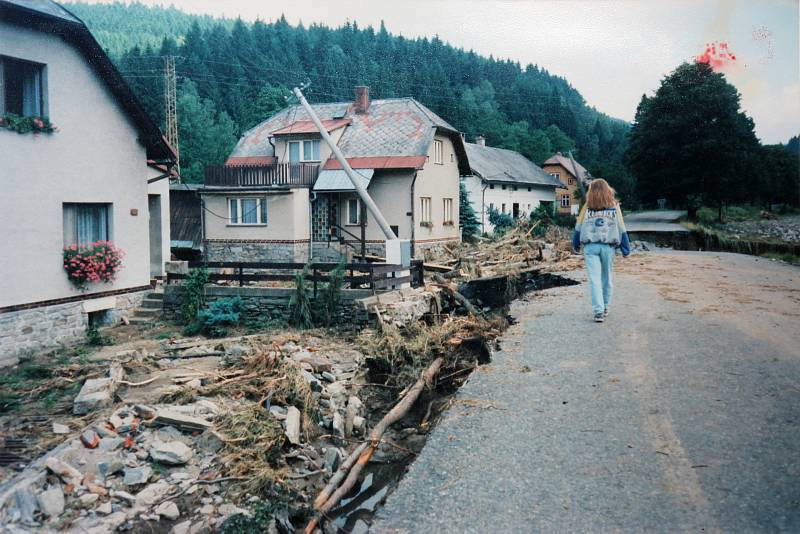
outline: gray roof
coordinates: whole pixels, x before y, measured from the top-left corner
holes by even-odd
[[[414,99],[406,97],[372,100],[366,113],[356,113],[352,102],[345,102],[313,104],[313,108],[321,120],[347,119],[351,121],[337,144],[346,158],[365,157],[426,156],[437,129],[449,134],[460,145],[460,138],[456,129],[432,111]],[[268,140],[271,133],[300,121],[309,121],[310,117],[302,106],[294,105],[285,109],[244,133],[230,155],[232,157],[274,156],[274,150]],[[466,167],[466,161],[460,159],[462,167]],[[460,147],[455,149],[461,157]]]
[[[355,188],[346,173],[343,169],[325,169],[320,172],[312,190],[320,192],[332,192],[355,191]],[[357,169],[353,171],[361,178],[361,182],[364,188],[368,187],[371,179],[375,173],[374,169]]]
[[[473,174],[487,181],[496,182],[503,182],[527,185],[540,185],[554,187],[558,187],[562,185],[559,180],[550,175],[519,153],[511,150],[486,146],[465,142],[465,146],[471,169]]]
[[[560,165],[571,174],[586,184],[589,180],[589,175],[587,170],[578,162],[571,158],[563,156],[561,152],[557,152],[556,154],[544,162],[543,165]]]
[[[50,0],[3,0],[3,2],[14,5],[21,8],[43,15],[60,19],[64,21],[83,24],[81,20],[57,3]]]

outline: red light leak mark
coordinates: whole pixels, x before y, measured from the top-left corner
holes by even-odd
[[[698,63],[706,63],[715,71],[719,71],[736,62],[736,55],[731,52],[727,42],[721,42],[712,42],[707,44],[704,53],[696,57],[695,60]]]

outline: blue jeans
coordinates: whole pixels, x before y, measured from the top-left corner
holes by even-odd
[[[589,282],[589,289],[591,297],[592,309],[595,315],[603,313],[604,309],[609,308],[613,290],[613,282],[612,278],[615,247],[604,243],[589,243],[584,245],[584,256]]]

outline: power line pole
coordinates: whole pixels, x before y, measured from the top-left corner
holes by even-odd
[[[307,101],[299,88],[295,87],[293,92],[307,112],[319,131],[321,135],[332,151],[335,157],[341,165],[344,171],[349,178],[356,191],[369,212],[375,219],[387,240],[397,240],[396,236],[378,207],[368,193],[358,176],[347,161],[340,149],[332,139],[327,130],[323,125],[316,113]]]
[[[178,173],[178,178],[180,181],[180,163],[177,112],[177,101],[175,61],[175,57],[170,55],[164,57],[165,104],[166,128],[166,137],[168,142],[174,150],[176,155],[176,162],[175,167]]]

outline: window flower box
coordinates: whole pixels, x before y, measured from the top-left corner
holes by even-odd
[[[87,290],[90,283],[96,283],[100,282],[109,283],[113,282],[117,273],[122,267],[123,252],[108,241],[97,241],[87,245],[80,245],[74,244],[63,248],[63,266],[68,276],[69,281],[77,288],[83,291]]]
[[[9,130],[22,134],[33,133],[33,134],[44,133],[52,133],[58,130],[56,126],[51,123],[46,117],[26,116],[22,116],[11,113],[4,113],[0,118],[0,127]]]

